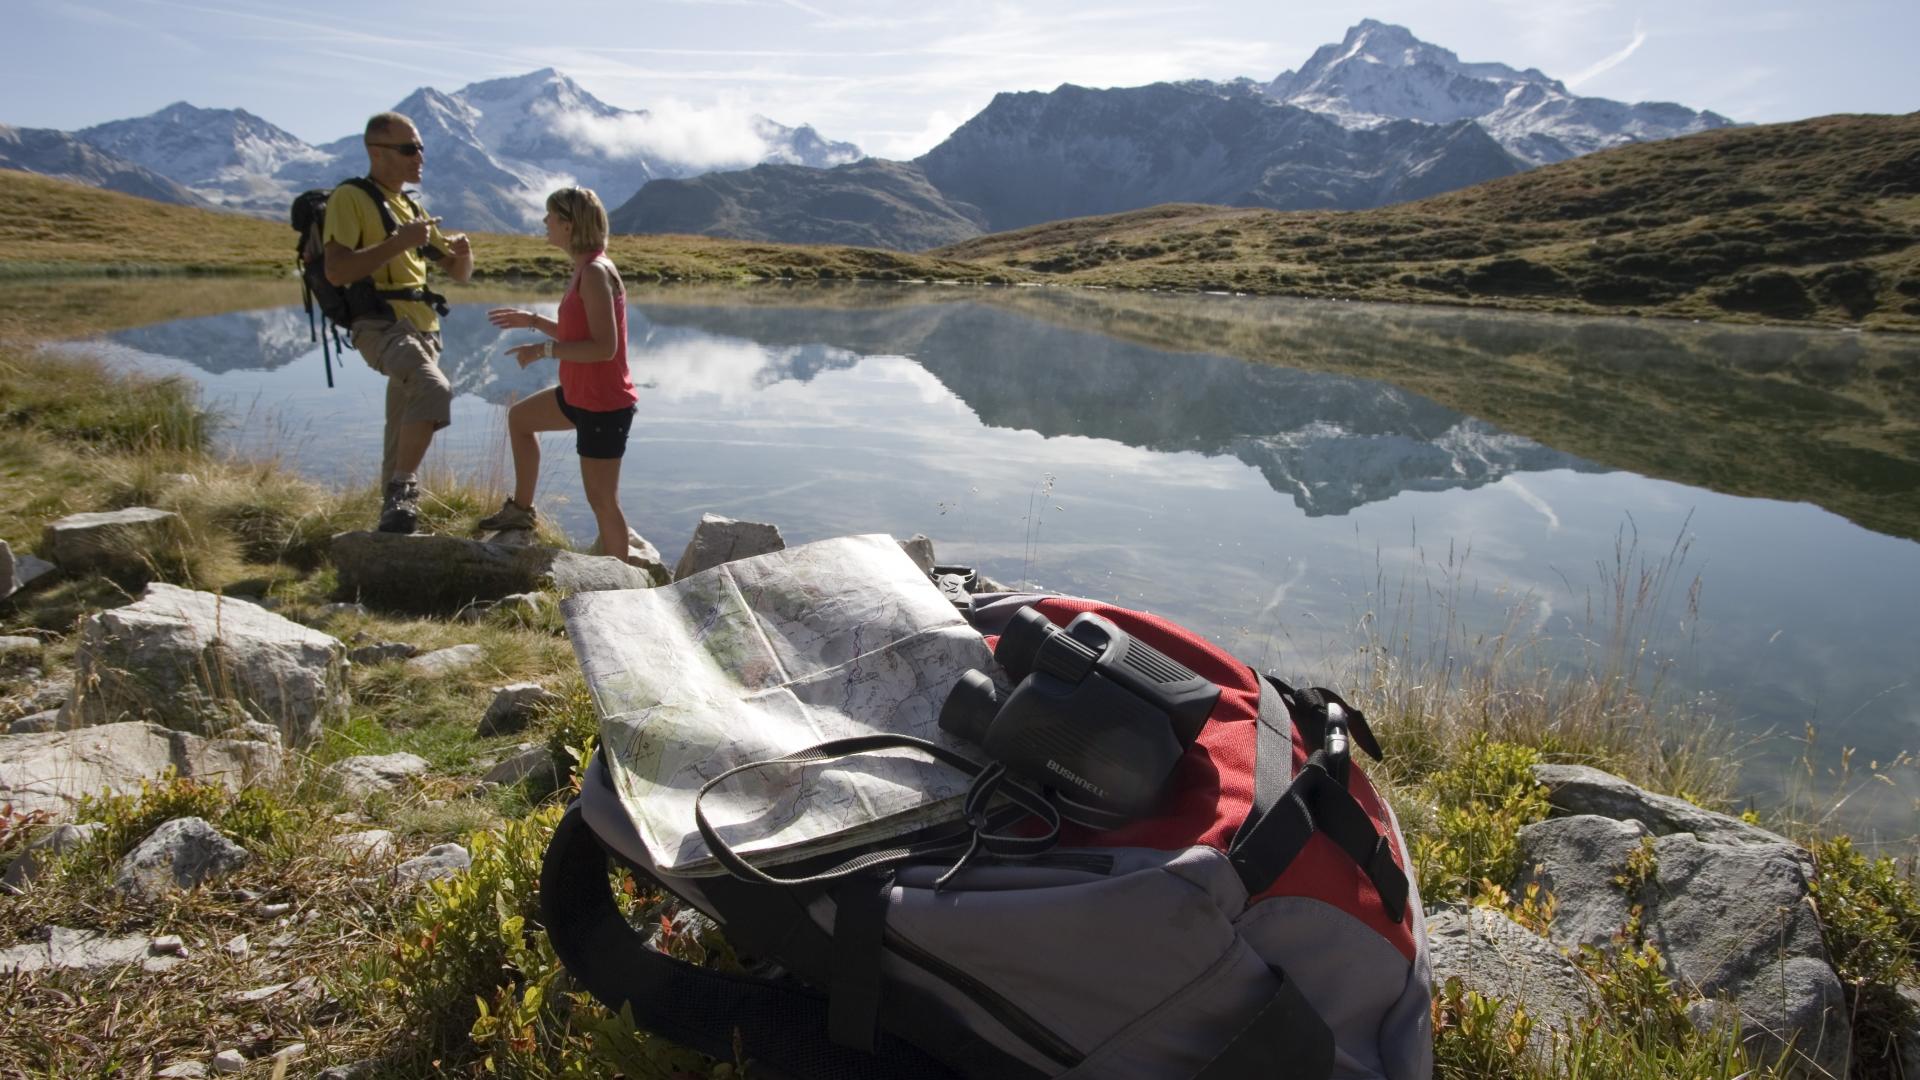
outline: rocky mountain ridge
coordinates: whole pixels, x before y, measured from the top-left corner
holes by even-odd
[[[652,178],[693,176],[715,166],[738,167],[762,161],[827,166],[859,159],[857,146],[822,138],[811,126],[789,127],[761,116],[725,118],[722,124],[668,122],[653,112],[609,106],[552,68],[474,83],[451,92],[419,87],[395,107],[415,120],[428,147],[422,201],[466,229],[521,232],[536,224],[547,192],[574,183],[593,188],[615,206]],[[211,205],[276,218],[283,217],[293,194],[365,172],[365,158],[358,133],[316,147],[244,109],[211,109],[178,102],[149,115],[103,123],[71,133],[42,132],[1,159],[6,165],[185,205]]]

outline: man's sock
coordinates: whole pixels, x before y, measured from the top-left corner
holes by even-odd
[[[397,472],[390,477],[390,482],[413,483],[417,483],[417,472]]]

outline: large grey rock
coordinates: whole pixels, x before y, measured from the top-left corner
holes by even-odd
[[[59,568],[69,573],[98,570],[113,574],[145,575],[154,553],[175,553],[186,538],[185,522],[174,512],[144,507],[136,507],[107,512],[74,514],[45,525],[41,547]]]
[[[48,858],[69,853],[92,841],[106,826],[102,823],[80,824],[60,823],[40,829],[31,837],[26,846],[7,868],[4,877],[0,879],[0,888],[13,892],[20,892],[38,876],[44,863]]]
[[[752,557],[784,549],[785,544],[776,526],[769,524],[737,520],[709,513],[704,514],[675,569],[673,576],[676,581],[726,562]]]
[[[1583,765],[1543,764],[1532,767],[1534,779],[1549,789],[1549,799],[1555,810],[1568,815],[1591,814],[1643,823],[1654,834],[1692,833],[1708,843],[1788,844],[1787,838],[1725,814],[1708,811],[1678,798],[1649,792],[1614,775]]]
[[[192,889],[208,879],[238,870],[250,860],[248,851],[219,833],[209,822],[195,816],[166,821],[140,842],[119,862],[113,887],[120,892],[155,900],[173,889]]]
[[[181,962],[180,956],[153,954],[151,938],[145,935],[110,935],[104,932],[53,926],[45,929],[44,937],[0,952],[0,975],[48,970],[97,971],[136,964],[151,972],[165,971]]]
[[[11,802],[18,812],[44,811],[63,816],[83,796],[106,792],[118,795],[138,792],[141,781],[156,779],[170,768],[180,776],[237,787],[276,775],[281,765],[281,750],[271,743],[238,739],[209,739],[143,722],[127,722],[56,732],[0,736],[0,803]]]
[[[276,726],[290,745],[303,746],[317,738],[325,721],[345,718],[349,702],[345,676],[345,646],[338,639],[244,601],[154,582],[139,602],[93,615],[84,622],[77,657],[77,712],[84,725],[135,719],[202,734],[223,734],[245,718]]]
[[[491,543],[449,536],[354,532],[335,535],[331,544],[331,559],[338,572],[341,592],[371,605],[403,611],[450,614],[477,600],[493,602],[511,594],[550,590],[566,593],[645,587],[649,583],[643,571],[609,557],[590,556],[551,548]]]
[[[1677,833],[1652,839],[1653,874],[1643,882],[1613,880],[1627,875],[1627,856],[1647,834],[1642,824],[1584,815],[1529,825],[1518,834],[1525,869],[1515,888],[1535,880],[1553,893],[1558,908],[1550,933],[1560,945],[1602,944],[1626,923],[1631,904],[1642,905],[1641,934],[1662,952],[1678,985],[1707,999],[1693,1013],[1703,1027],[1714,1019],[1713,999],[1724,998],[1740,1010],[1746,1035],[1758,1056],[1771,1061],[1790,1042],[1816,1065],[1840,1076],[1850,1033],[1842,986],[1831,968],[1810,897],[1807,852],[1790,843],[1756,844],[1742,838],[1730,843],[1705,843],[1692,833]]]
[[[471,865],[471,854],[459,844],[447,843],[434,846],[421,856],[404,861],[394,868],[391,875],[394,882],[402,887],[421,884],[433,880],[453,877],[467,871]]]
[[[514,733],[525,729],[539,714],[541,710],[560,704],[563,700],[560,696],[544,689],[539,684],[528,682],[507,685],[496,689],[492,700],[477,729],[477,734],[482,737]]]
[[[406,662],[406,671],[420,677],[436,678],[465,671],[485,659],[485,649],[477,644],[462,644],[437,650],[414,657]]]
[[[325,774],[347,797],[359,799],[376,793],[390,791],[409,785],[415,777],[424,776],[430,765],[425,759],[411,753],[399,752],[383,755],[363,755],[342,760],[328,767]]]
[[[1554,1032],[1571,1033],[1579,1022],[1590,1015],[1598,1000],[1593,982],[1572,963],[1561,949],[1496,911],[1478,907],[1449,907],[1425,918],[1434,985],[1443,986],[1449,978],[1459,978],[1464,989],[1507,1002],[1523,1004],[1534,1022],[1528,1048],[1539,1066],[1550,1067]]]
[[[1651,833],[1638,821],[1620,821],[1594,814],[1551,819],[1523,827],[1517,835],[1521,871],[1513,887],[1515,895],[1523,895],[1527,885],[1535,884],[1555,898],[1557,908],[1550,932],[1554,941],[1571,950],[1583,945],[1602,947],[1626,924],[1631,904],[1637,900],[1614,880],[1626,873],[1629,856]]]

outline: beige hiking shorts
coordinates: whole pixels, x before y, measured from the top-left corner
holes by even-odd
[[[352,343],[369,367],[387,377],[382,481],[392,473],[401,426],[429,420],[437,431],[451,424],[452,385],[438,363],[442,348],[440,333],[419,331],[409,321],[369,318],[356,321],[352,329]]]

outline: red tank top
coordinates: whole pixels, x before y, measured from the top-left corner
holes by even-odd
[[[637,394],[630,376],[627,353],[626,305],[623,287],[617,284],[618,290],[614,296],[616,350],[612,359],[597,363],[559,361],[559,380],[566,402],[573,407],[596,412],[622,410],[637,403]],[[557,317],[559,342],[591,340],[592,336],[576,276],[560,304]]]

